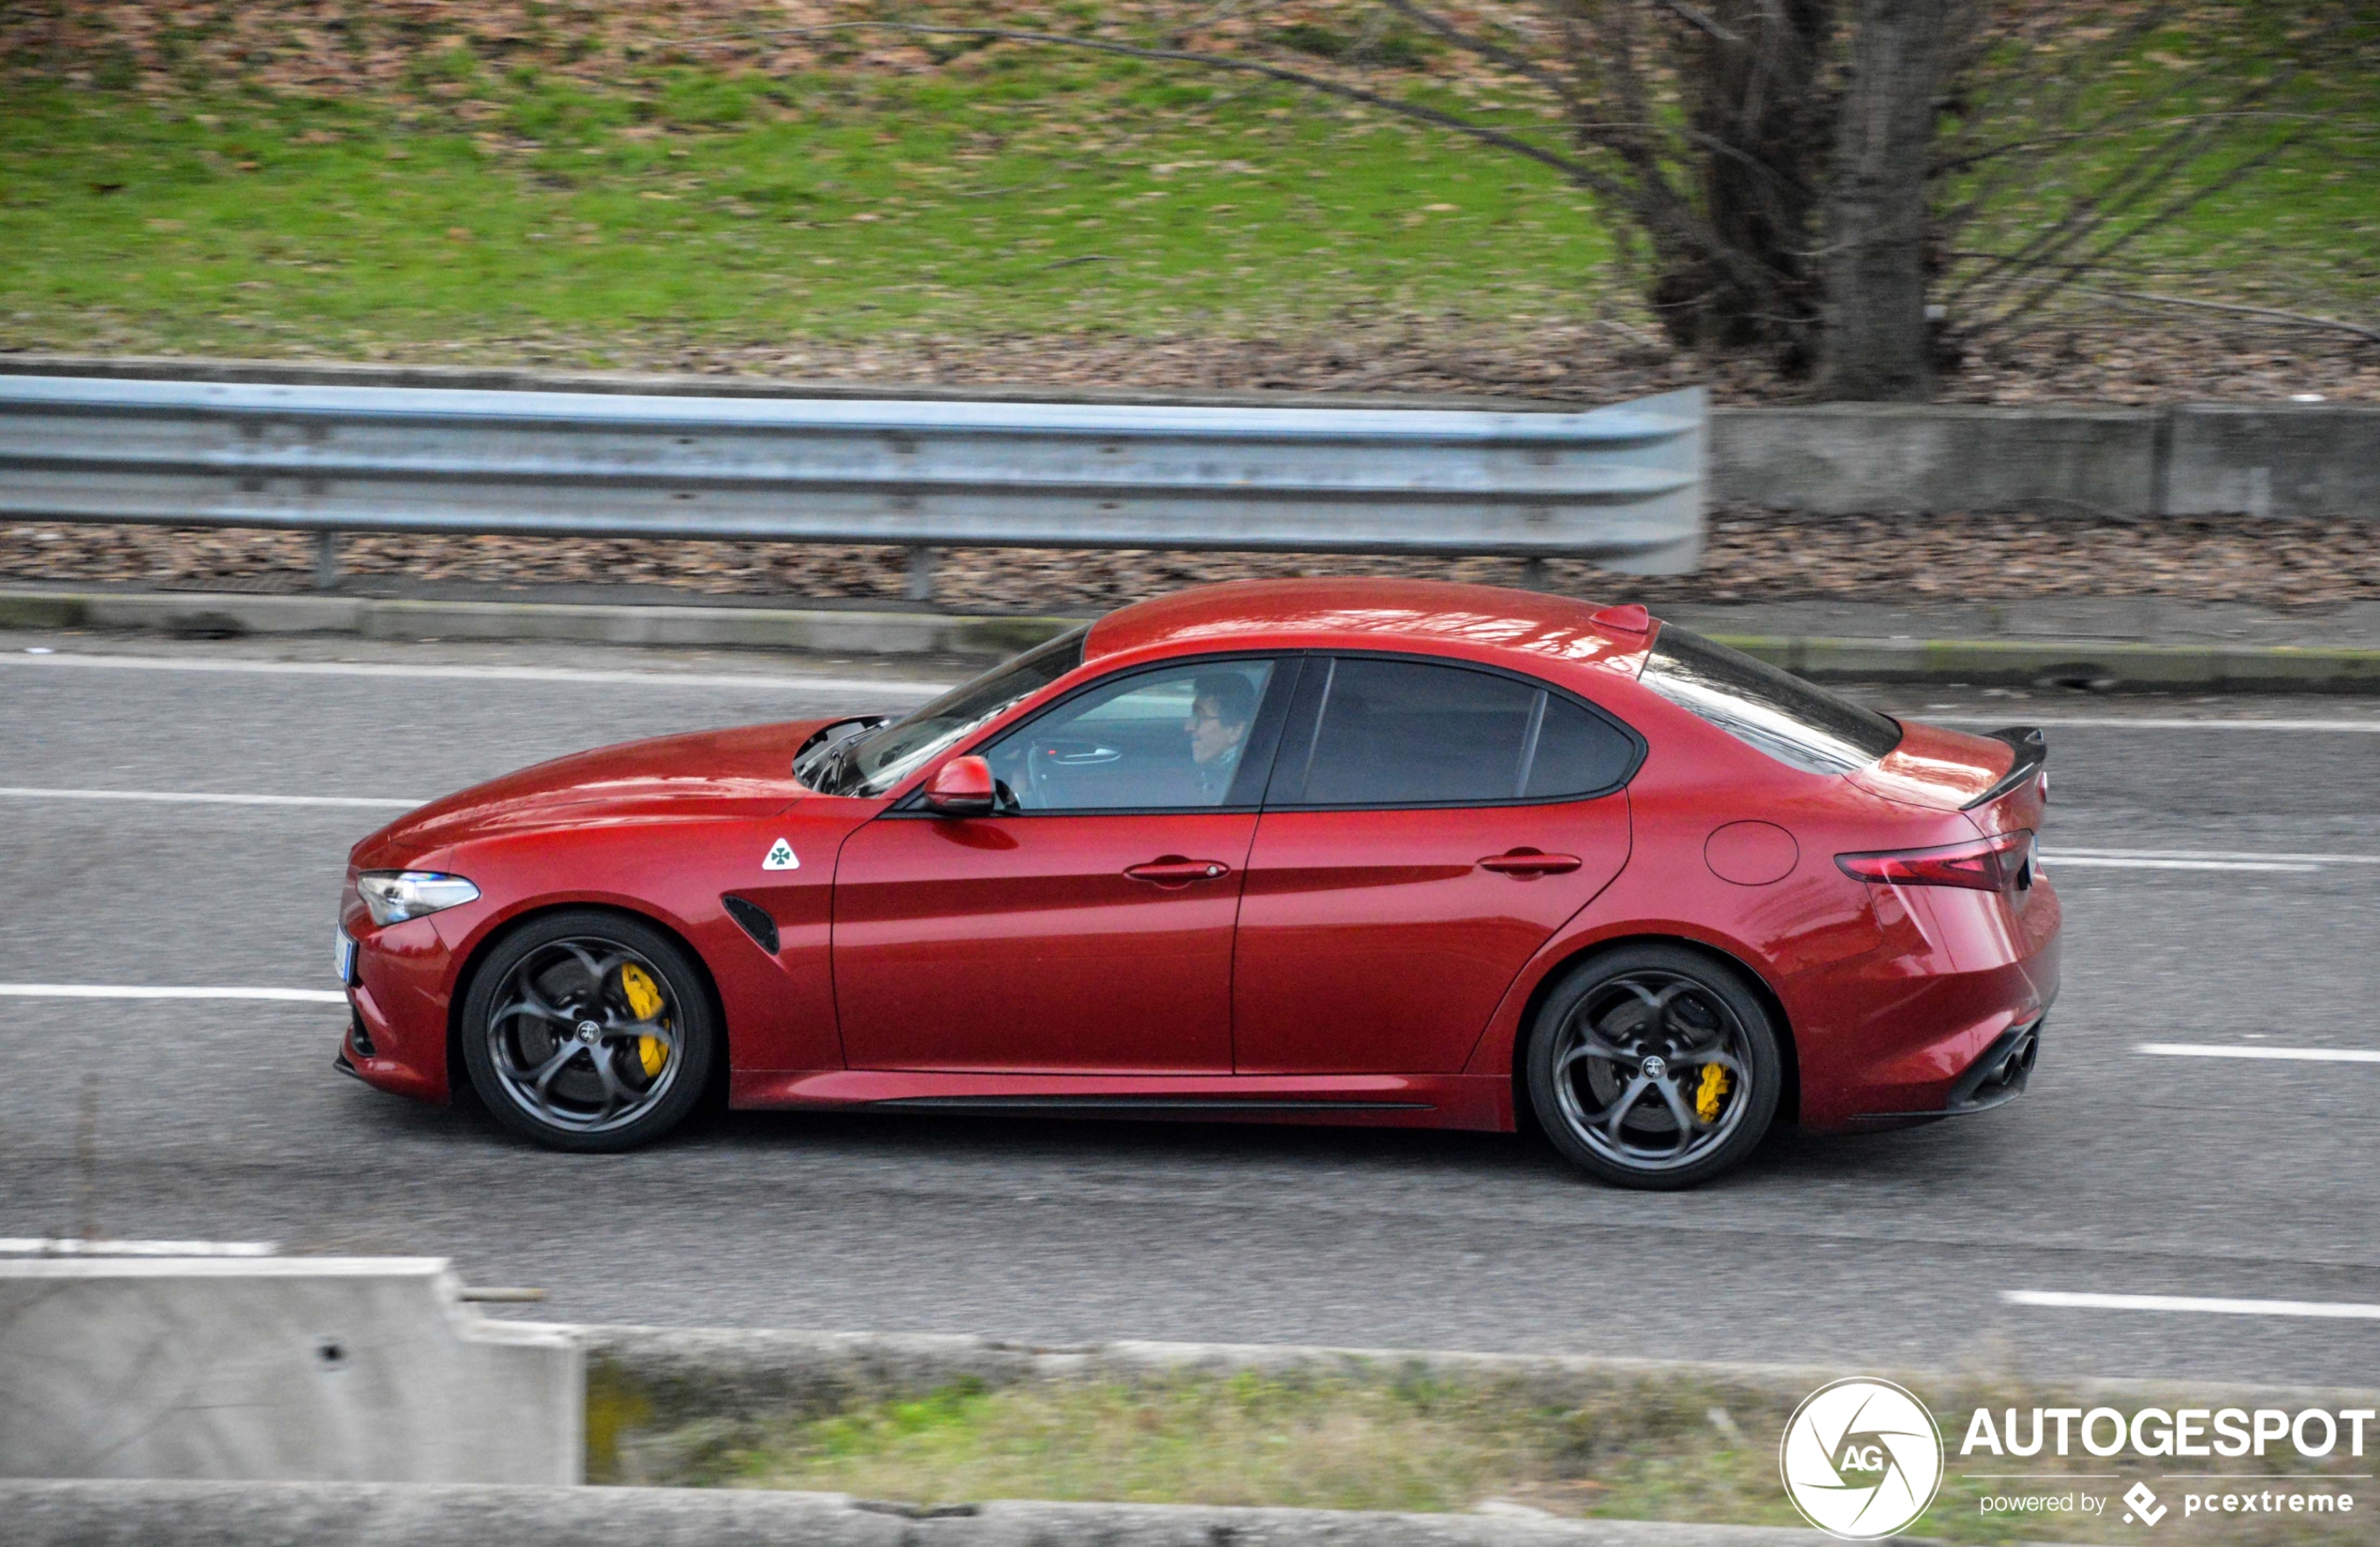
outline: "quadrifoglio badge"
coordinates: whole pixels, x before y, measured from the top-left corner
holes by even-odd
[[[1822,1386],[1795,1408],[1779,1445],[1780,1474],[1790,1500],[1813,1526],[1842,1540],[1870,1540],[1894,1536],[1916,1524],[1933,1504],[1947,1474],[1974,1491],[1975,1508],[1985,1516],[2030,1518],[2068,1515],[2146,1531],[2175,1516],[2332,1516],[2354,1513],[2358,1503],[2347,1483],[2369,1473],[2276,1472],[2275,1464],[2323,1465],[2363,1459],[2368,1438],[2380,1442],[2380,1414],[2372,1409],[2194,1406],[1975,1408],[1967,1419],[1955,1465],[1947,1459],[1942,1430],[1918,1398],[1892,1381],[1852,1376]],[[2068,1457],[2096,1467],[2121,1457],[2140,1463],[2120,1492],[2104,1470],[2067,1485],[2054,1464]],[[2215,1469],[2219,1460],[2242,1464],[2236,1472]]]

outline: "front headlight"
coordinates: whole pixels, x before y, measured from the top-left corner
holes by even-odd
[[[358,888],[375,925],[383,926],[417,917],[477,900],[481,895],[475,885],[462,877],[441,873],[408,870],[365,872],[358,878]]]

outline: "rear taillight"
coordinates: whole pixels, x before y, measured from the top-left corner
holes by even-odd
[[[1837,855],[1837,865],[1851,876],[1866,882],[1954,886],[1995,892],[2016,885],[2026,877],[2033,835],[2030,830],[2020,830],[1962,843],[1910,850]]]

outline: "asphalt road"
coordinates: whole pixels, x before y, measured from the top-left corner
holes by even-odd
[[[1878,702],[1937,718],[2053,721],[2052,871],[2068,906],[2068,981],[2029,1095],[1986,1118],[1861,1139],[1777,1138],[1736,1177],[1690,1196],[1632,1196],[1587,1183],[1530,1140],[1475,1135],[765,1114],[721,1117],[666,1146],[625,1157],[560,1157],[511,1141],[475,1112],[426,1108],[367,1091],[329,1067],[344,1017],[335,1004],[4,996],[0,1006],[0,1234],[277,1241],[287,1250],[452,1255],[472,1283],[544,1287],[550,1319],[985,1333],[1044,1343],[1131,1337],[1537,1351],[2337,1383],[2380,1374],[2380,1062],[2156,1056],[2142,1043],[2380,1051],[2373,992],[2380,887],[2380,734],[2203,723],[2275,717],[2380,726],[2380,704],[2349,700],[2130,700],[1901,691]],[[23,791],[203,792],[397,800],[424,798],[557,752],[638,735],[915,701],[915,691],[862,667],[745,656],[421,646],[184,644],[0,634],[0,984],[328,988],[332,912],[348,845],[394,809],[82,798]],[[2331,1316],[2017,1304],[2010,1294],[2214,1297],[2351,1308]],[[85,1079],[97,1107],[95,1140],[77,1140]],[[2170,852],[2062,864],[2089,849]]]

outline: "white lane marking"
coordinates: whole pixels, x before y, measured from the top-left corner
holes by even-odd
[[[2338,1319],[2380,1319],[2380,1304],[2343,1302],[2113,1294],[2028,1290],[2003,1290],[2001,1300],[2012,1304],[2054,1308],[2196,1313]]]
[[[241,674],[538,682],[659,687],[688,686],[770,691],[877,694],[903,697],[926,697],[945,692],[952,684],[876,678],[649,671],[614,671],[518,666],[424,665],[377,662],[256,661],[203,658],[55,654],[40,657],[0,655],[0,664],[44,668],[69,667]]]
[[[2047,852],[2044,855],[2045,869],[2076,867],[2214,871],[2287,872],[2307,873],[2318,871],[2322,867],[2316,864],[2261,861],[2096,856]]]
[[[54,1257],[267,1257],[278,1255],[276,1242],[90,1240],[68,1238],[0,1238],[0,1255]]]
[[[2217,1058],[2305,1062],[2380,1064],[2380,1049],[2358,1049],[2292,1048],[2220,1044],[2146,1043],[2137,1045],[2136,1052],[2155,1056]]]
[[[2176,730],[2253,730],[2286,732],[2380,734],[2380,719],[2214,719],[2210,718],[2090,716],[2049,717],[2027,716],[2020,710],[1995,716],[1919,714],[1909,717],[1927,722],[1953,726],[1967,725],[1995,728],[2016,724],[2054,728]]]
[[[240,806],[274,806],[413,809],[426,803],[423,800],[384,797],[291,796],[196,792],[168,792],[24,787],[0,787],[0,798],[59,799],[211,804]]]
[[[347,997],[343,991],[293,989],[238,987],[156,987],[114,985],[18,983],[0,983],[0,997],[111,1000],[197,1000],[343,1004]]]
[[[2380,865],[2380,855],[2333,853],[2212,851],[2183,849],[2138,849],[2087,847],[2062,848],[2045,852],[2046,857],[2076,862],[2086,859],[2124,860],[2201,860],[2229,863],[2249,862],[2321,866],[2334,864]]]

